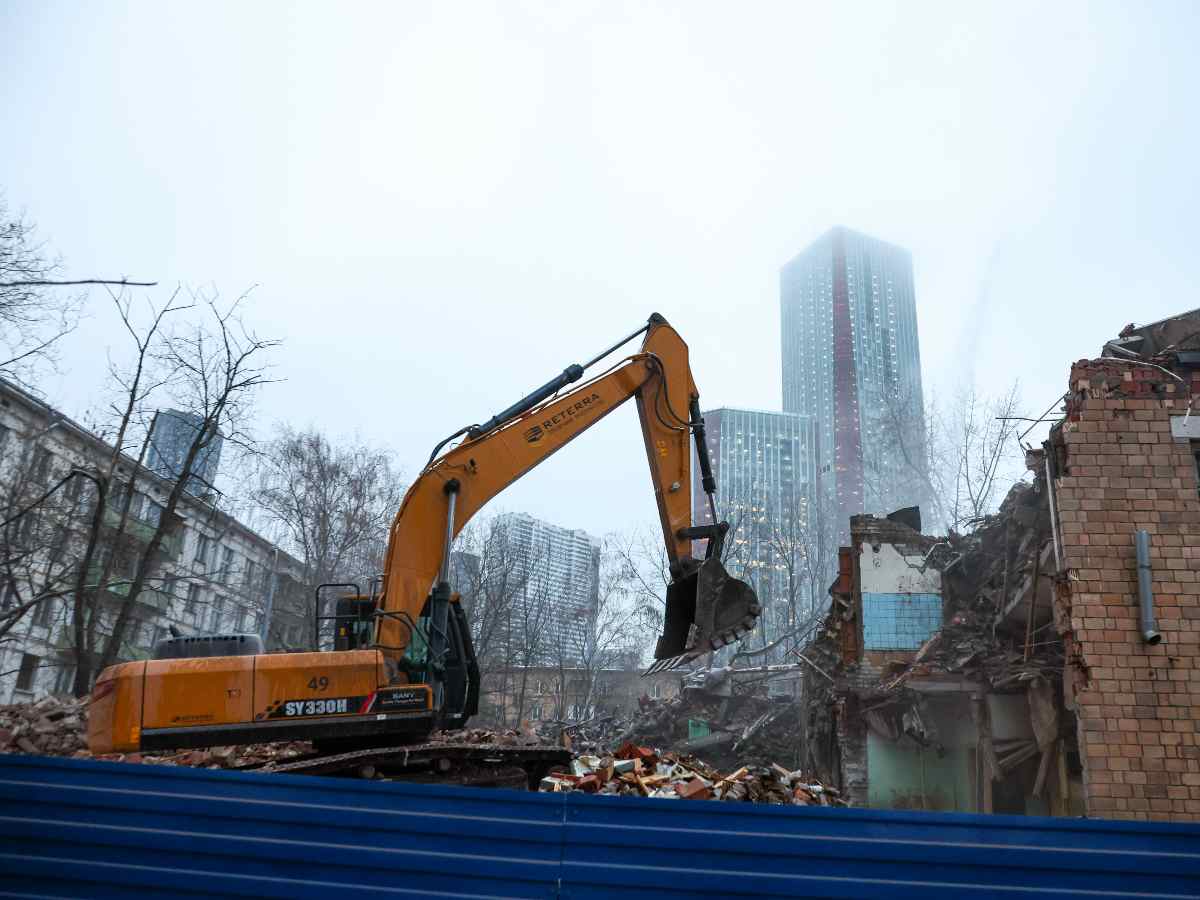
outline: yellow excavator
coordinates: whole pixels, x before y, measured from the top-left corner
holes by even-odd
[[[490,499],[632,397],[636,400],[672,578],[667,590],[664,625],[649,672],[673,668],[740,638],[753,628],[760,610],[752,587],[726,573],[719,556],[728,525],[718,522],[714,498],[716,488],[686,344],[661,315],[653,314],[645,325],[583,365],[575,364],[485,423],[463,428],[439,443],[405,496],[391,528],[383,575],[377,588],[364,592],[354,585],[327,585],[317,589],[315,631],[333,634],[332,650],[266,653],[256,635],[203,635],[169,638],[155,647],[155,658],[105,668],[93,688],[87,737],[92,753],[157,750],[288,740],[310,740],[324,753],[296,771],[334,771],[399,752],[369,749],[404,744],[405,756],[417,762],[415,748],[435,730],[461,728],[478,709],[480,674],[464,610],[449,583],[451,549],[455,536]],[[712,524],[692,523],[692,436]],[[640,349],[571,389],[567,389],[625,344],[644,335]],[[706,541],[704,558],[693,558],[694,541]],[[342,591],[328,615],[330,589]],[[449,767],[442,750],[436,762]]]

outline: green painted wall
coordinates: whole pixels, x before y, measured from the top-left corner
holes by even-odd
[[[966,697],[948,697],[928,700],[923,715],[936,730],[938,740],[945,749],[941,755],[935,747],[921,747],[908,737],[892,742],[869,731],[867,744],[868,764],[868,802],[871,807],[889,809],[930,809],[948,811],[976,811],[975,773],[977,736]]]

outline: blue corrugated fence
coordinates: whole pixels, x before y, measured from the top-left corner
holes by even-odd
[[[0,897],[519,897],[947,897],[1200,897],[1200,826],[995,816],[781,807],[546,794],[0,755]]]

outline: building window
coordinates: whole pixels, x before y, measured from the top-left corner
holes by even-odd
[[[31,471],[31,479],[38,484],[45,484],[49,477],[53,457],[48,449],[39,446],[34,449]]]
[[[42,601],[37,605],[33,620],[34,625],[40,627],[46,627],[50,624],[55,608],[56,603],[53,598],[49,598]]]
[[[107,499],[107,508],[115,514],[118,514],[124,507],[124,499],[131,486],[127,482],[117,482],[113,483],[109,491]]]
[[[0,599],[0,610],[5,610],[15,606],[20,602],[19,592],[15,582],[10,580],[6,585],[3,592],[2,599]]]
[[[18,538],[23,544],[28,545],[32,543],[35,539],[41,511],[36,508],[26,510],[21,516],[18,532]]]
[[[83,479],[78,476],[74,476],[68,481],[64,489],[64,497],[70,510],[73,511],[78,511],[80,506],[79,501]],[[0,441],[0,447],[2,447],[2,441]]]
[[[661,699],[662,693],[661,684],[657,683],[650,686],[650,697],[653,699]]]
[[[70,692],[72,688],[74,680],[75,670],[74,666],[64,665],[59,668],[55,683],[54,692],[58,694],[65,694]]]
[[[530,709],[530,719],[533,721],[540,721],[542,717],[542,707],[540,703],[532,703]]]
[[[195,560],[202,567],[207,567],[211,550],[211,541],[209,537],[203,534],[197,534],[197,540]]]
[[[135,515],[142,521],[156,527],[160,522],[164,507],[154,501],[147,495],[139,493],[135,497],[133,510]]]
[[[1200,440],[1192,440],[1191,445],[1196,470],[1198,491],[1200,493]]]
[[[234,554],[233,548],[224,546],[219,578],[223,581],[228,581],[232,569]]]
[[[33,690],[37,670],[41,661],[40,657],[30,654],[24,654],[22,657],[16,683],[16,690],[28,692]]]
[[[191,584],[188,588],[185,610],[186,614],[192,616],[196,616],[201,602],[202,594],[202,587],[197,584]]]
[[[216,595],[213,600],[210,629],[215,633],[220,631],[220,629],[225,598]]]

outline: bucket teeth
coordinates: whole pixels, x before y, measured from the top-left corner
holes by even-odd
[[[704,647],[697,647],[678,655],[655,661],[642,675],[642,677],[665,671],[671,671],[686,665],[705,653],[718,650],[727,645],[737,642],[753,630],[757,616],[758,607],[754,607],[754,612],[746,616],[738,625],[714,635]]]
[[[655,661],[641,676],[644,677],[660,672],[673,670],[685,665],[701,655],[703,651],[691,651],[677,656]]]

